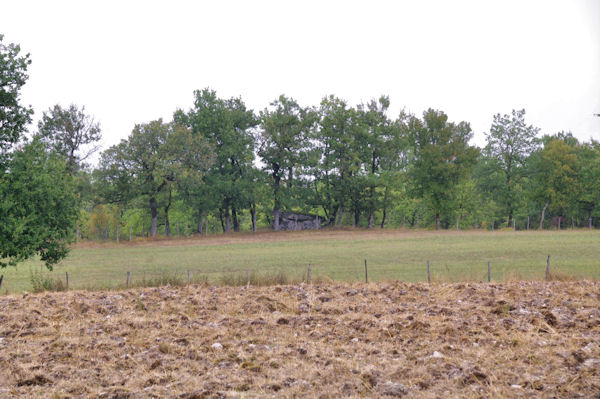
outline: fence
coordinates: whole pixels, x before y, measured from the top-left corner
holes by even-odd
[[[30,273],[31,288],[33,292],[50,291],[63,291],[71,289],[97,290],[108,289],[127,289],[137,287],[148,287],[168,285],[175,286],[184,286],[192,284],[207,284],[231,286],[260,286],[294,284],[304,283],[309,284],[339,281],[330,273],[318,273],[320,268],[311,262],[303,268],[297,268],[295,274],[282,271],[263,271],[249,268],[232,270],[210,271],[199,269],[190,269],[171,271],[138,271],[124,270],[121,279],[117,276],[111,276],[110,280],[91,282],[88,275],[85,279],[82,272],[64,272],[64,277],[46,272]],[[472,267],[468,275],[458,273],[453,275],[447,265],[443,268],[427,260],[423,262],[421,278],[394,278],[393,273],[389,273],[389,269],[381,268],[369,269],[369,262],[364,258],[364,269],[358,266],[348,267],[352,277],[341,279],[345,281],[358,281],[369,283],[369,273],[375,271],[380,276],[376,280],[390,280],[423,281],[428,283],[439,282],[477,281],[484,282],[500,281],[508,279],[521,279],[525,276],[530,278],[550,280],[561,279],[572,279],[568,275],[551,269],[550,254],[544,261],[540,258],[540,263],[529,270],[522,270],[523,275],[507,275],[506,270],[500,268],[496,271],[492,262],[481,262],[480,271]],[[0,291],[5,280],[5,275],[0,275]]]

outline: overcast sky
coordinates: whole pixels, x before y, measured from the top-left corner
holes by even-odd
[[[102,124],[104,149],[128,136],[135,124],[161,118],[169,121],[176,108],[190,109],[194,90],[210,87],[222,97],[241,96],[252,110],[262,110],[282,92],[305,105],[318,105],[322,97],[333,93],[354,105],[385,93],[391,97],[391,117],[395,117],[402,108],[419,115],[429,106],[447,112],[451,121],[469,121],[475,134],[474,143],[483,146],[494,114],[525,108],[527,122],[541,128],[544,135],[566,130],[583,140],[600,139],[600,106],[600,0],[530,1],[233,1],[0,1],[0,33],[5,35],[4,42],[20,43],[23,51],[31,54],[30,78],[23,91],[22,102],[33,105],[36,120],[52,105],[80,104]]]

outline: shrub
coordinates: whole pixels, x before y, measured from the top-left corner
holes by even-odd
[[[31,271],[30,274],[30,280],[32,287],[33,292],[37,293],[47,291],[65,291],[66,287],[65,283],[59,278],[54,278],[47,272],[39,271],[35,272]]]

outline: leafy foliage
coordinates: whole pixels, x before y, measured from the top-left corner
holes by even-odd
[[[31,121],[31,117],[33,110],[20,104],[20,91],[22,87],[26,82],[28,78],[27,69],[31,62],[28,54],[24,56],[20,56],[20,46],[11,43],[7,44],[2,43],[4,35],[0,34],[0,168],[4,167],[7,160],[8,152],[14,144],[18,142],[27,124]]]
[[[449,212],[455,188],[461,180],[467,177],[475,164],[479,152],[477,148],[470,146],[468,142],[472,135],[470,127],[465,121],[458,124],[448,122],[448,117],[443,112],[430,109],[423,114],[423,121],[413,117],[409,123],[409,135],[414,151],[410,173],[413,180],[415,193],[426,200],[436,216],[436,225],[440,229],[440,215]]]
[[[9,170],[0,176],[0,266],[13,265],[37,254],[49,269],[68,253],[67,245],[72,236],[73,228],[78,217],[78,204],[75,194],[73,178],[66,172],[64,160],[55,154],[47,152],[45,146],[37,140],[25,145],[13,155]]]
[[[57,104],[48,111],[43,113],[42,119],[38,123],[38,132],[36,136],[50,147],[54,151],[64,156],[67,161],[67,166],[70,171],[75,172],[83,166],[82,163],[90,157],[99,148],[97,144],[101,137],[101,130],[99,124],[90,116],[85,113],[85,107],[79,108],[72,104],[65,110]]]

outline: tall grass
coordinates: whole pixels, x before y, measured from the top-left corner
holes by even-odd
[[[64,282],[59,278],[50,275],[48,271],[44,271],[40,270],[35,272],[30,269],[30,280],[33,292],[36,293],[48,291],[66,291],[66,282]]]

